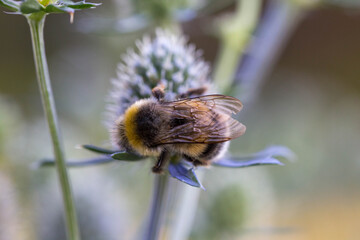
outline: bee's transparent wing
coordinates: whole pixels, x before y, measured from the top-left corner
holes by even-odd
[[[210,95],[202,96],[194,98],[187,100],[194,101],[200,101],[210,107],[210,109],[214,109],[213,108],[217,111],[230,116],[239,112],[240,112],[243,107],[241,101],[236,98],[228,96],[218,94],[216,95]]]
[[[238,137],[244,133],[246,129],[244,125],[231,117],[232,114],[239,112],[242,108],[241,102],[237,99],[232,97],[221,95],[209,95],[193,98],[184,99],[177,101],[163,103],[163,108],[171,114],[171,119],[176,121],[174,125],[170,124],[171,126],[168,131],[163,133],[158,136],[157,141],[158,145],[164,144],[185,143],[217,143],[227,141]]]

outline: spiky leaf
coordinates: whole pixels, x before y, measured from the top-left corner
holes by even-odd
[[[111,154],[111,157],[116,160],[125,161],[136,161],[143,160],[146,158],[141,156],[140,156],[125,152],[117,152],[113,154]]]
[[[108,155],[116,153],[117,151],[106,149],[92,145],[88,144],[84,144],[86,145],[80,145],[79,148],[83,148],[93,152],[95,153],[102,154],[106,154]]]
[[[48,13],[73,13],[75,10],[71,8],[66,6],[62,6],[51,4],[47,6],[46,5],[45,12]]]
[[[234,168],[240,168],[261,165],[285,165],[274,157],[282,157],[291,160],[295,158],[294,154],[291,150],[286,147],[282,146],[271,146],[259,152],[250,155],[237,157],[226,157],[219,160],[213,163],[212,165],[216,166]]]
[[[67,4],[66,6],[71,8],[74,9],[84,9],[93,8],[97,6],[101,5],[101,3],[91,3],[83,1],[79,1],[81,2],[71,3],[73,4]]]
[[[21,3],[19,8],[16,8],[16,2],[9,0],[0,0],[0,4],[9,8],[15,11],[19,11],[23,14],[30,14],[39,12],[50,13],[68,13],[73,14],[75,10],[93,8],[102,4],[99,3],[91,3],[83,1],[77,2],[73,2],[68,0],[50,1],[43,1],[39,2],[38,0],[26,0]]]
[[[240,160],[237,158],[224,158],[220,160],[213,163],[214,166],[226,167],[231,168],[241,168],[253,166],[264,165],[285,165],[278,160],[274,158],[265,158],[259,157],[261,158],[250,158],[246,160]]]
[[[98,165],[108,163],[116,161],[115,160],[109,157],[104,157],[100,158],[95,158],[83,160],[70,161],[72,160],[66,162],[66,166],[69,167],[84,167]],[[55,165],[55,161],[52,159],[43,159],[33,165],[33,168],[48,167],[52,166],[51,167]]]
[[[20,9],[20,2],[16,1],[8,0],[0,0],[0,6],[2,6],[12,11],[18,12]]]
[[[198,179],[195,173],[194,168],[189,168],[191,169],[186,168],[181,162],[177,163],[170,163],[168,169],[171,176],[191,186],[196,187],[203,188],[201,189],[205,190],[201,183]]]

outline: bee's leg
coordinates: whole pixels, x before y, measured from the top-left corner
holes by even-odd
[[[170,152],[168,150],[164,149],[161,153],[156,164],[153,166],[152,171],[155,173],[162,173],[163,171],[163,166],[167,163],[170,158]]]
[[[165,95],[165,86],[162,84],[161,84],[157,86],[152,89],[152,94],[157,100],[162,101],[164,99]]]
[[[209,165],[209,163],[201,161],[199,159],[191,157],[187,155],[183,155],[184,159],[192,163],[195,167],[198,166],[205,166]]]
[[[178,97],[182,99],[183,98],[187,98],[193,96],[198,96],[204,94],[208,88],[206,87],[199,87],[201,88],[196,88],[190,89],[186,92],[184,93],[179,95]]]
[[[195,159],[189,156],[184,154],[183,157],[186,161],[188,161],[192,163],[196,160]]]
[[[208,166],[210,164],[210,160],[209,162],[204,162],[199,160],[195,160],[193,163],[193,164],[195,167],[198,166]]]

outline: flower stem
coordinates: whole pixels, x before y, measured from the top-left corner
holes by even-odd
[[[164,222],[165,214],[167,206],[167,186],[169,182],[169,174],[162,175],[155,175],[155,179],[153,197],[150,210],[151,208],[150,216],[148,220],[147,228],[145,232],[144,240],[155,240],[160,239],[161,232],[163,225],[164,227]]]
[[[219,88],[220,92],[227,93],[230,89],[234,81],[235,73],[242,55],[247,46],[258,21],[261,8],[262,0],[238,0],[236,11],[231,18],[227,19],[221,23],[219,28],[221,32],[221,45],[219,54],[215,64],[214,77],[215,82]]]
[[[42,102],[46,117],[52,141],[53,149],[55,157],[56,167],[61,187],[65,211],[65,219],[67,230],[67,235],[69,240],[79,240],[80,238],[72,192],[66,168],[63,146],[58,125],[58,121],[53,97],[45,52],[43,33],[44,24],[46,15],[43,13],[35,13],[27,16],[27,18],[31,31],[34,58],[36,69],[37,77],[42,99]]]
[[[197,211],[197,206],[198,208],[200,194],[203,190],[202,189],[189,186],[173,178],[170,178],[170,182],[168,194],[170,197],[172,204],[168,207],[169,211],[167,211],[168,221],[171,226],[166,228],[166,239],[177,240],[184,240],[188,239],[192,229]],[[200,181],[204,175],[204,171],[200,171],[198,170],[196,175]]]

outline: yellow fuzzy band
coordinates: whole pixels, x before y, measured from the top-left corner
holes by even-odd
[[[173,147],[175,151],[180,153],[185,154],[191,157],[197,157],[203,153],[206,149],[208,145],[206,144],[175,144]]]
[[[205,150],[207,148],[207,144],[187,144],[189,145],[187,150],[189,154],[189,156],[195,156],[193,157],[201,155]]]

